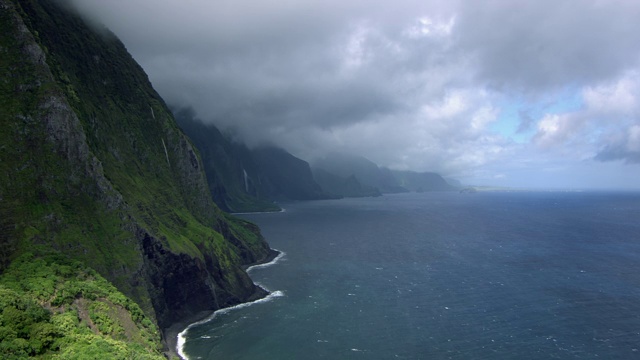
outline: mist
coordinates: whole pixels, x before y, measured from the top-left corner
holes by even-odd
[[[531,187],[594,188],[640,188],[640,75],[640,21],[640,3],[633,1],[552,1],[346,1],[284,1],[273,3],[254,1],[156,0],[122,1],[77,0],[72,2],[88,18],[103,23],[119,37],[148,74],[154,86],[170,105],[194,108],[199,118],[235,135],[252,146],[267,143],[277,144],[295,155],[310,161],[331,151],[362,155],[382,166],[400,170],[435,171],[468,184]]]

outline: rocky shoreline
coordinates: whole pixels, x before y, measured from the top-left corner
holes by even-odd
[[[180,333],[191,324],[201,321],[212,315],[216,311],[222,309],[213,309],[209,311],[203,311],[183,319],[173,324],[169,327],[163,330],[164,341],[166,348],[164,352],[165,356],[170,359],[179,359],[180,357],[177,352],[177,338]],[[243,265],[242,268],[246,271],[249,267],[259,265],[270,263],[281,253],[276,250],[270,249],[269,254],[261,260],[251,264]],[[254,293],[243,302],[250,302],[258,300],[269,295],[269,292],[257,285]]]

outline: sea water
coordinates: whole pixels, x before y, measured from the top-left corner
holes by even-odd
[[[640,359],[640,193],[520,192],[484,192],[468,194],[453,193],[393,194],[377,198],[331,200],[285,204],[286,212],[242,215],[259,225],[270,244],[286,254],[275,265],[251,270],[250,274],[256,282],[279,295],[253,305],[218,313],[209,321],[191,327],[186,333],[183,351],[190,359],[623,359]]]

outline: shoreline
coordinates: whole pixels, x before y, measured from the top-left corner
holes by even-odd
[[[269,252],[266,257],[260,260],[250,264],[242,265],[242,269],[246,272],[247,271],[251,268],[255,266],[264,265],[273,262],[276,258],[282,254],[282,252],[274,249],[269,248]]]
[[[262,214],[266,214],[279,213],[286,212],[286,210],[285,208],[281,208],[278,210],[269,211],[265,211],[245,212],[233,212],[228,214],[233,215],[235,216],[238,215],[247,215]]]
[[[187,317],[173,324],[163,331],[164,341],[168,349],[164,351],[165,355],[170,359],[182,359],[177,349],[178,343],[178,336],[190,326],[200,322],[206,321],[216,313],[214,312],[221,310],[248,303],[268,297],[271,293],[259,285],[255,285],[256,287],[254,293],[245,301],[228,307],[212,310],[202,311]],[[242,265],[242,269],[246,272],[255,266],[265,265],[271,263],[284,253],[270,248],[268,255],[264,258],[254,263]]]

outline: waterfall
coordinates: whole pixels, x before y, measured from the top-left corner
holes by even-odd
[[[245,192],[248,193],[249,193],[248,176],[248,175],[245,169],[243,167],[244,180],[245,188]]]

